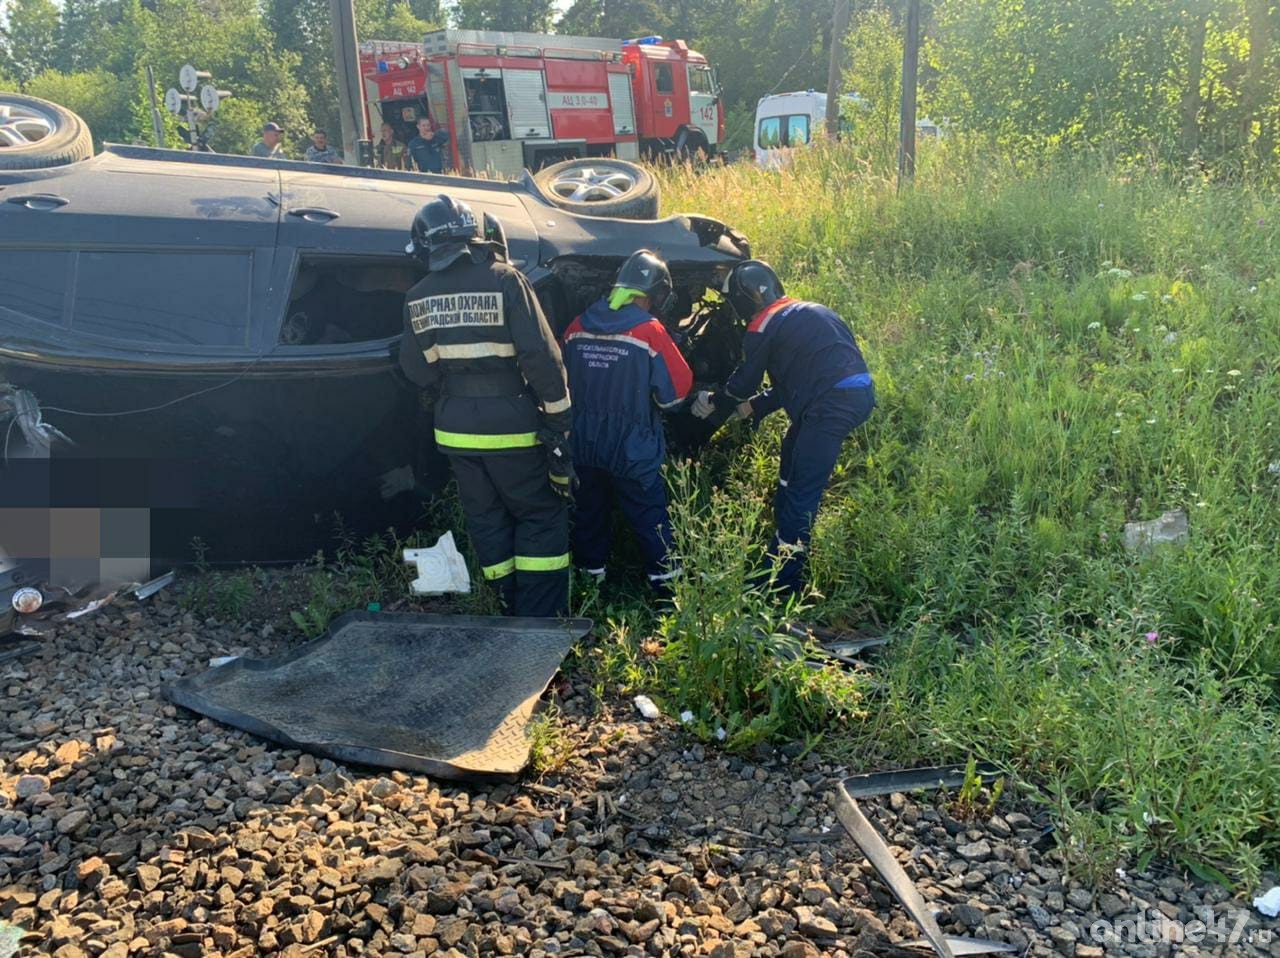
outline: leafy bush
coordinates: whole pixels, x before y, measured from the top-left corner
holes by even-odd
[[[691,711],[694,730],[723,739],[727,748],[740,748],[776,737],[807,738],[814,742],[831,723],[857,716],[862,696],[853,677],[837,669],[810,665],[807,644],[787,633],[786,622],[804,607],[798,600],[779,606],[769,592],[770,581],[758,581],[762,545],[771,536],[763,495],[746,482],[731,478],[723,490],[700,488],[696,469],[689,467],[675,471],[676,494],[672,508],[676,551],[685,573],[673,581],[671,611],[661,617],[657,631],[668,640],[662,657],[663,675],[677,711]]]

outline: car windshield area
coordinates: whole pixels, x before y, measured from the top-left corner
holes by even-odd
[[[285,316],[280,329],[279,342],[287,346],[307,346],[377,342],[397,337],[401,331],[404,295],[425,273],[404,259],[376,257],[303,256],[295,272]]]

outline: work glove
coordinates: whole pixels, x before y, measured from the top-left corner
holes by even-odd
[[[716,411],[716,395],[706,389],[698,393],[691,407],[691,411],[694,417],[700,419],[707,419]]]
[[[578,486],[578,480],[573,465],[567,434],[543,429],[538,434],[538,438],[547,451],[549,478],[554,491],[564,499],[571,500]]]
[[[736,405],[731,418],[737,420],[745,420],[753,417],[754,411],[751,400],[744,400]]]

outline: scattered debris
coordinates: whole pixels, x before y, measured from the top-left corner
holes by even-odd
[[[239,655],[231,655],[227,656],[221,656],[209,658],[209,668],[217,668],[239,659]]]
[[[954,953],[924,900],[876,830],[865,817],[842,783],[836,789],[835,808],[838,819],[895,896],[924,933],[927,942],[941,958],[953,958]]]
[[[404,562],[417,566],[417,576],[411,584],[413,594],[433,596],[449,593],[470,593],[470,579],[465,561],[457,548],[451,530],[440,537],[434,546],[420,549],[405,549],[403,555]]]
[[[888,794],[961,787],[966,781],[966,769],[964,765],[951,765],[855,775],[845,779],[843,785],[850,798],[866,798]],[[1000,776],[1000,770],[989,764],[977,765],[977,774],[983,781],[992,781]]]
[[[686,710],[680,713],[679,719],[682,724],[687,724],[693,720],[694,716],[692,711]]]
[[[1127,522],[1124,527],[1124,545],[1129,552],[1144,552],[1163,544],[1177,545],[1185,543],[1189,537],[1189,527],[1187,515],[1182,509],[1166,512],[1154,520]]]
[[[21,927],[10,924],[4,920],[0,920],[0,958],[10,958],[17,954],[19,946],[26,932]]]
[[[943,958],[952,958],[956,955],[973,955],[1017,951],[1006,943],[944,936],[932,911],[880,835],[863,814],[850,792],[849,784],[855,789],[868,787],[867,776],[858,776],[850,781],[842,782],[836,788],[834,802],[837,817],[893,894],[924,933],[925,943]],[[964,781],[964,768],[959,767],[960,783]],[[938,769],[916,770],[933,773]]]
[[[794,637],[815,642],[821,650],[838,660],[845,662],[865,651],[887,645],[891,638],[887,635],[871,635],[855,630],[838,630],[802,623],[793,623],[788,625],[788,633]]]
[[[71,439],[51,424],[44,422],[38,401],[30,391],[16,388],[7,383],[0,383],[0,426],[4,426],[11,421],[15,422],[31,452],[39,457],[48,458],[53,441],[74,445]],[[4,429],[3,456],[8,456],[8,428]]]
[[[24,639],[0,641],[0,663],[14,660],[29,654],[39,648],[41,643]],[[24,635],[29,634],[20,629],[17,634]]]
[[[1006,942],[1000,942],[987,939],[965,938],[954,936],[945,936],[946,941],[954,956],[963,956],[1008,953],[1014,953],[1020,951],[1018,947]],[[931,947],[928,941],[923,938],[905,943],[905,947],[922,949]]]
[[[1253,905],[1263,915],[1271,918],[1280,917],[1280,885],[1272,888],[1262,896],[1253,898]]]
[[[162,694],[176,704],[279,743],[341,761],[425,773],[441,778],[518,774],[530,760],[530,743],[525,732],[537,703],[574,643],[591,631],[592,621],[355,612],[339,617],[322,637],[266,660],[240,659],[165,687]]]
[[[560,770],[513,784],[491,780],[465,784],[333,763],[182,712],[155,694],[168,676],[201,673],[209,659],[235,649],[247,659],[268,659],[296,645],[285,618],[205,621],[181,606],[172,588],[125,612],[63,622],[36,656],[2,667],[8,693],[0,696],[0,751],[8,761],[0,826],[0,919],[26,931],[22,953],[121,954],[215,955],[526,954],[679,954],[693,937],[703,955],[912,957],[905,943],[922,935],[836,821],[831,797],[845,772],[814,750],[728,752],[694,740],[675,721],[645,722],[628,697],[610,695],[603,710],[590,681],[576,676],[559,698],[558,732],[573,746],[574,760]],[[904,866],[958,955],[957,935],[1005,942],[1031,958],[1067,955],[1066,928],[1076,934],[1076,958],[1121,954],[1089,931],[1097,922],[1156,908],[1197,916],[1208,906],[1230,930],[1249,900],[1233,901],[1228,890],[1164,868],[1136,874],[1097,898],[1046,849],[1033,845],[1047,814],[1006,797],[991,815],[957,821],[951,795],[927,793],[857,801]],[[1239,958],[1277,958],[1262,941],[1275,922],[1251,908],[1238,943],[1210,946]],[[956,849],[982,839],[993,849],[985,862],[966,861]],[[400,864],[400,876],[385,885],[387,860]],[[295,579],[280,577],[282,598],[292,598]]]
[[[66,613],[64,617],[68,620],[73,620],[92,613],[113,602],[117,596],[117,592],[112,592],[107,595],[91,601],[80,608]]]
[[[137,600],[143,601],[172,584],[176,578],[176,571],[171,571],[135,588],[132,593]]]
[[[650,698],[644,695],[637,695],[633,700],[635,706],[643,717],[650,720],[656,719],[660,717],[660,710]]]

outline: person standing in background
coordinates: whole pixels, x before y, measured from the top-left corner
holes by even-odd
[[[408,156],[405,145],[396,137],[394,127],[389,123],[384,123],[381,127],[380,139],[376,146],[375,157],[375,165],[379,168],[393,170],[406,170]]]
[[[407,149],[417,170],[426,173],[444,173],[450,166],[448,150],[450,138],[445,130],[437,128],[428,117],[423,116],[417,120],[418,135],[409,141]]]
[[[264,158],[283,158],[283,152],[281,144],[282,129],[276,122],[268,122],[262,128],[260,141],[251,148],[251,155]]]
[[[305,159],[309,162],[333,164],[341,164],[343,160],[339,154],[327,144],[327,132],[321,128],[317,128],[312,135],[312,145],[308,146],[305,152]]]

